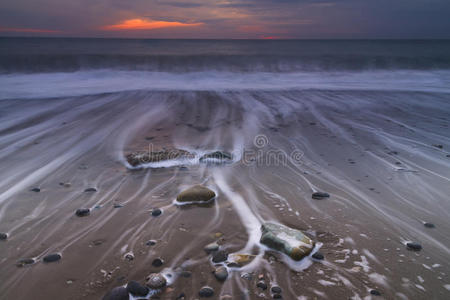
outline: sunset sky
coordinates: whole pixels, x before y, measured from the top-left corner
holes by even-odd
[[[228,1],[218,0],[75,0],[3,0],[0,4],[0,36],[56,36],[79,37],[119,37],[142,38],[450,38],[450,0],[232,0]]]

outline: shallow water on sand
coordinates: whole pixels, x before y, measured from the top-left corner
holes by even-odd
[[[0,290],[2,299],[99,299],[109,290],[130,280],[143,281],[148,274],[166,268],[173,276],[173,284],[161,295],[161,299],[174,299],[183,292],[188,300],[196,298],[199,289],[206,284],[213,287],[216,295],[232,295],[234,299],[251,299],[270,298],[271,294],[256,287],[258,274],[263,274],[268,285],[280,285],[284,299],[326,298],[335,299],[368,297],[370,289],[377,289],[386,299],[444,299],[449,297],[450,217],[450,151],[450,95],[444,85],[431,93],[425,85],[415,87],[417,92],[357,89],[286,90],[166,91],[131,91],[47,99],[7,99],[0,101],[1,120],[0,125],[0,232],[8,232],[8,239],[0,242]],[[260,226],[264,221],[275,221],[303,231],[316,241],[325,257],[325,261],[313,261],[309,256],[297,264],[278,253],[269,251],[259,244]],[[124,157],[128,152],[174,147],[200,153],[211,150],[226,150],[235,154],[235,163],[221,166],[182,162],[187,169],[175,162],[165,168],[128,169]],[[226,283],[219,283],[211,273],[213,267],[202,247],[216,240],[230,252],[256,254],[258,259],[242,269],[233,269]],[[180,207],[173,204],[178,193],[187,187],[200,183],[210,187],[219,195],[211,205],[203,207]],[[15,265],[20,258],[33,257],[40,261],[47,253],[62,253],[61,261],[54,263],[38,263],[20,268]],[[408,251],[405,246],[406,241],[420,242],[423,248],[420,252]],[[310,195],[316,191],[327,191],[332,197],[315,201]],[[75,210],[82,207],[91,208],[91,215],[81,218],[74,215]],[[163,210],[162,216],[152,217],[150,211],[157,207]],[[151,266],[157,256],[165,260],[162,267]],[[188,277],[180,276],[180,268],[193,273]],[[433,222],[437,228],[426,228],[423,222]],[[156,246],[147,246],[146,241],[157,240]],[[130,262],[125,257],[128,252],[135,256]],[[83,192],[93,186],[98,192]],[[38,186],[41,192],[29,191]]]

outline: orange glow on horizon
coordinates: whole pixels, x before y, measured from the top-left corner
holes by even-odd
[[[56,30],[41,29],[27,28],[16,28],[0,27],[0,32],[13,32],[32,33],[58,33],[62,31]]]
[[[181,27],[190,27],[203,25],[203,23],[183,23],[175,21],[171,22],[167,21],[162,21],[146,20],[137,18],[133,19],[125,20],[117,24],[105,26],[100,29],[105,30],[111,31],[124,30],[149,30],[162,28]]]

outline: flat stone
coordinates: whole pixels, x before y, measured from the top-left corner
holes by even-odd
[[[210,201],[214,199],[216,195],[215,192],[204,186],[200,185],[196,185],[182,192],[177,196],[177,200],[178,202],[189,203],[202,203]]]
[[[208,153],[200,157],[199,161],[202,163],[222,164],[228,163],[232,162],[232,154],[229,153],[224,151],[216,151],[214,152]]]
[[[148,246],[152,246],[156,245],[157,241],[155,240],[150,240],[146,242],[147,247]]]
[[[419,251],[423,248],[422,247],[419,243],[413,242],[409,242],[407,244],[406,243],[407,249],[415,251]]]
[[[253,260],[256,256],[255,255],[245,254],[233,253],[228,256],[228,261],[235,264],[239,267],[242,267],[252,262]]]
[[[312,198],[318,200],[325,199],[323,198],[328,198],[331,196],[327,193],[323,192],[315,192],[312,194]]]
[[[313,254],[312,257],[313,258],[317,260],[322,260],[324,259],[324,255],[322,253],[318,252],[317,252]]]
[[[127,155],[126,158],[127,162],[133,167],[136,167],[150,163],[180,159],[194,159],[195,155],[187,151],[179,149],[165,149],[160,151],[144,152],[135,152]]]
[[[280,287],[278,286],[272,286],[271,288],[271,292],[273,293],[280,294],[282,291]]]
[[[217,268],[216,268],[214,272],[214,274],[217,280],[222,282],[226,280],[228,276],[228,272],[226,267],[221,266]]]
[[[149,290],[146,286],[144,286],[139,283],[135,281],[129,281],[126,288],[128,292],[135,296],[145,296],[148,294]]]
[[[36,187],[32,189],[31,190],[31,191],[36,192],[40,192],[41,190],[41,189]]]
[[[121,204],[116,203],[112,206],[115,208],[121,208],[124,206]]]
[[[273,296],[273,299],[282,299],[282,295],[280,294],[273,294],[272,298]]]
[[[23,258],[18,261],[16,265],[19,267],[22,267],[26,265],[30,265],[35,263],[37,261],[33,258]]]
[[[314,242],[308,237],[299,230],[293,229],[283,225],[272,223],[264,223],[261,228],[262,234],[260,241],[263,244],[274,250],[276,250],[286,254],[294,260],[298,261],[309,254],[314,247]]]
[[[227,252],[223,250],[219,250],[213,254],[212,260],[214,263],[218,263],[226,261],[228,257],[228,253]]]
[[[425,222],[424,225],[425,227],[430,228],[435,228],[435,225],[433,223]]]
[[[92,187],[90,188],[88,188],[83,191],[85,192],[97,192],[97,189]]]
[[[149,288],[154,289],[160,289],[166,286],[167,282],[165,277],[162,275],[158,273],[152,273],[147,277],[147,281],[146,284]]]
[[[162,213],[161,209],[157,208],[153,209],[151,213],[152,215],[152,216],[156,217],[161,215]]]
[[[88,216],[90,213],[90,209],[86,208],[79,208],[81,209],[77,209],[75,213],[77,215],[75,216],[81,217]]]
[[[0,240],[6,240],[8,238],[8,234],[6,233],[2,233],[4,232],[0,233]]]
[[[373,295],[377,296],[381,296],[381,294],[378,290],[372,289],[371,291],[370,289],[370,294]]]
[[[219,250],[219,246],[216,242],[212,242],[214,243],[211,243],[205,246],[204,249],[205,252],[208,253],[208,254],[213,252]]]
[[[62,257],[61,254],[57,253],[53,253],[48,255],[43,258],[43,261],[47,263],[59,261]]]
[[[103,300],[127,300],[129,299],[129,295],[127,289],[123,287],[116,287],[107,293],[102,299]]]
[[[200,297],[203,297],[208,298],[213,296],[214,295],[214,291],[213,288],[206,286],[205,286],[201,288],[198,294],[199,294]]]

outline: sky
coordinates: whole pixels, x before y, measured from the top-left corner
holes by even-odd
[[[110,37],[133,38],[216,38],[261,39],[344,38],[450,38],[450,0],[227,0],[59,0],[1,0],[0,5],[0,36],[43,36],[66,37]]]

